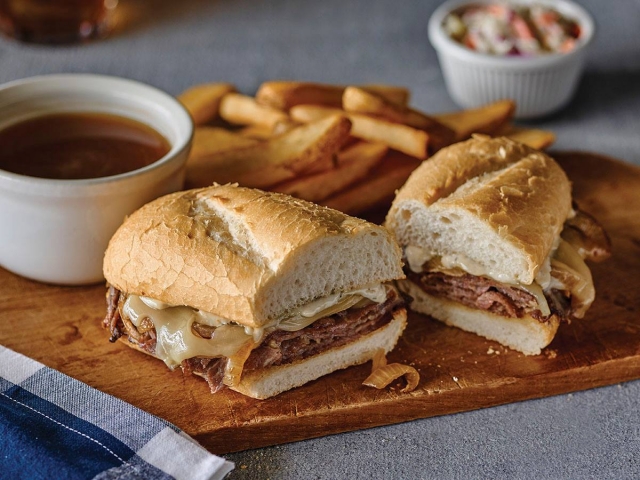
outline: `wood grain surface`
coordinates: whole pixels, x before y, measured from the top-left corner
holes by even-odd
[[[600,156],[582,153],[557,153],[557,157],[574,183],[574,195],[581,207],[602,222],[612,238],[614,256],[602,264],[591,264],[598,297],[585,319],[562,326],[556,338],[541,356],[527,357],[476,336],[412,314],[408,329],[388,359],[414,365],[422,375],[418,389],[407,395],[397,389],[379,391],[360,385],[371,369],[369,364],[337,372],[300,388],[261,402],[228,390],[211,396],[204,380],[169,371],[163,363],[119,344],[109,344],[107,332],[100,326],[105,308],[103,286],[77,288],[48,286],[27,280],[0,269],[0,343],[175,424],[215,453],[220,454],[359,429],[492,406],[590,388],[640,378],[640,168]]]

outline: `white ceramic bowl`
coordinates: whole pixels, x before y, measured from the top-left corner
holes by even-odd
[[[35,77],[0,85],[0,129],[21,121],[45,114],[65,112],[91,112],[108,113],[130,118],[148,125],[163,135],[172,146],[164,157],[150,165],[133,171],[108,177],[77,180],[59,180],[31,177],[0,170],[0,265],[17,274],[43,282],[71,285],[89,284],[102,281],[102,259],[109,239],[128,214],[154,198],[181,189],[184,181],[184,167],[190,148],[193,131],[192,121],[188,113],[175,98],[157,89],[131,80],[97,75],[71,74]]]
[[[463,108],[471,108],[502,99],[513,99],[517,102],[516,118],[534,118],[557,111],[568,103],[576,90],[586,60],[586,50],[594,36],[594,22],[588,12],[575,3],[567,0],[519,0],[511,3],[522,4],[542,4],[555,8],[563,15],[576,21],[581,26],[581,35],[573,51],[561,54],[546,54],[533,57],[506,57],[479,53],[469,49],[450,38],[441,26],[448,13],[455,9],[467,5],[496,3],[496,0],[450,0],[445,2],[434,12],[429,21],[429,38],[437,53],[448,91],[453,100]]]

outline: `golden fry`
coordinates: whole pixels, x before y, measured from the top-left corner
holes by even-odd
[[[224,96],[220,103],[219,112],[221,117],[228,122],[237,125],[263,125],[269,127],[273,127],[278,122],[288,120],[288,115],[284,112],[268,106],[258,104],[254,98],[244,95],[236,93],[231,93]]]
[[[236,131],[238,134],[244,137],[259,140],[266,140],[270,138],[274,135],[274,131],[275,127],[273,127],[262,125],[249,125]]]
[[[289,118],[287,120],[279,121],[273,126],[273,130],[272,135],[277,136],[275,135],[280,135],[289,131],[296,127],[300,126],[300,123],[294,121]]]
[[[334,108],[311,105],[298,105],[289,110],[292,119],[303,123],[320,119],[332,115],[343,113],[348,116],[352,123],[351,135],[358,138],[368,141],[382,143],[394,149],[420,159],[425,159],[428,155],[429,136],[427,132],[404,125],[365,115],[345,112]]]
[[[469,138],[474,133],[483,133],[492,135],[512,119],[516,106],[514,102],[510,100],[502,100],[474,109],[460,111],[435,115],[436,119],[455,131],[457,136],[457,141]]]
[[[316,104],[339,107],[341,103],[343,87],[303,82],[285,81],[270,81],[262,84],[256,94],[256,101],[264,105],[268,105],[278,109],[287,111],[292,107],[299,104]]]
[[[351,215],[357,215],[377,207],[388,206],[384,203],[390,203],[397,189],[403,185],[411,173],[421,162],[413,158],[398,152],[389,152],[379,165],[363,180],[343,191],[320,202],[321,204],[341,211]]]
[[[320,173],[297,178],[275,186],[271,190],[288,194],[309,201],[318,202],[341,190],[366,176],[373,167],[382,160],[388,149],[386,145],[360,142],[337,154],[337,165],[335,169]]]
[[[342,106],[342,97],[345,87],[336,85],[330,85],[307,82],[283,81],[270,81],[262,84],[256,95],[256,102],[282,110],[287,111],[296,105],[305,104],[321,105],[339,108]],[[399,105],[406,105],[409,97],[409,92],[406,88],[393,86],[379,85],[371,85],[362,87]]]
[[[358,113],[378,116],[397,123],[402,123],[415,128],[423,129],[427,129],[438,122],[431,118],[418,112],[391,102],[376,94],[359,87],[350,86],[345,89],[342,99],[342,108],[348,112]]]
[[[184,105],[191,115],[196,126],[204,125],[215,119],[218,115],[219,106],[222,97],[231,92],[235,92],[235,88],[232,84],[226,83],[211,83],[194,86],[186,90],[178,96],[178,100]]]
[[[255,146],[261,143],[259,140],[249,138],[222,128],[208,127],[197,127],[194,132],[191,151],[186,166],[186,184],[188,188],[192,188],[210,185],[213,182],[208,180],[210,175],[211,163],[211,158],[214,158],[221,153]]]
[[[345,90],[343,96],[343,109],[348,112],[377,116],[393,122],[400,123],[417,129],[426,130],[429,134],[429,146],[432,153],[455,142],[456,136],[455,132],[435,119],[416,110],[395,104],[376,94],[362,88],[349,86]]]
[[[222,128],[204,126],[195,128],[190,155],[190,159],[196,159],[219,153],[225,151],[247,147],[256,145],[259,141]]]
[[[531,129],[523,127],[519,127],[512,125],[507,125],[495,133],[495,136],[504,136],[525,144],[533,148],[540,150],[546,149],[554,143],[556,139],[555,133],[548,131],[537,129]]]
[[[192,180],[190,187],[207,186],[215,182],[222,183],[237,182],[244,186],[260,188],[266,188],[305,173],[317,172],[333,168],[333,157],[349,136],[351,122],[344,116],[333,116],[322,120],[298,127],[277,137],[242,148],[228,150],[213,154],[187,165],[188,171],[188,178]]]
[[[395,86],[367,84],[360,87],[360,88],[377,95],[392,103],[405,108],[408,104],[410,96],[410,92],[407,88]]]

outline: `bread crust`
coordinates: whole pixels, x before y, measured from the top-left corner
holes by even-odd
[[[392,217],[399,202],[408,199],[418,200],[428,206],[440,199],[448,196],[465,183],[475,177],[501,169],[520,160],[535,151],[529,147],[505,138],[493,138],[483,135],[475,135],[472,139],[443,148],[432,157],[421,164],[411,175],[405,184],[397,193],[396,198],[389,213]],[[504,154],[499,153],[501,146],[504,150]]]
[[[409,230],[402,225],[407,222],[401,211],[405,205],[412,204],[428,210],[431,206],[453,211],[459,209],[467,211],[496,232],[500,239],[521,252],[528,265],[528,272],[522,276],[532,282],[539,267],[547,257],[565,222],[571,211],[571,185],[563,170],[552,158],[525,145],[506,138],[492,138],[482,135],[476,135],[471,139],[440,150],[435,156],[421,164],[398,192],[386,219],[386,226],[398,236],[399,243],[403,246],[410,244],[410,239],[399,234],[400,226],[405,231]],[[471,180],[475,188],[466,188]]]
[[[228,184],[174,193],[151,202],[132,214],[113,236],[104,255],[104,274],[108,282],[123,292],[151,297],[172,305],[187,305],[251,327],[261,327],[280,314],[268,301],[282,290],[282,281],[307,258],[311,258],[322,243],[329,241],[355,249],[364,241],[374,241],[388,256],[386,267],[360,269],[357,277],[337,272],[338,279],[331,285],[320,282],[312,289],[307,288],[305,295],[312,298],[297,297],[288,288],[287,309],[331,293],[403,277],[400,250],[386,229],[336,211],[281,194],[269,193]],[[326,267],[338,270],[343,259],[329,258]]]

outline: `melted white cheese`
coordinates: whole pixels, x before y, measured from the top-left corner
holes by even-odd
[[[364,298],[367,298],[376,303],[380,303],[385,301],[387,295],[385,286],[381,284],[374,286],[330,295],[326,297],[318,299],[294,310],[291,316],[311,317],[315,316],[319,313],[337,304],[343,299],[350,296],[358,295]]]
[[[208,312],[204,312],[185,306],[173,306],[149,297],[129,295],[123,307],[123,313],[137,328],[143,318],[149,318],[156,329],[156,355],[172,368],[178,365],[184,360],[195,356],[212,357],[233,357],[247,342],[259,343],[265,335],[265,328],[270,331],[278,327],[278,322],[266,327],[256,328],[242,326],[222,317]],[[336,313],[352,306],[364,297],[378,304],[386,300],[387,292],[384,285],[381,284],[347,292],[334,294],[318,299],[296,309],[282,322],[290,332],[301,329],[318,319]],[[203,338],[193,333],[192,326],[195,322],[216,328],[211,339]]]
[[[551,250],[549,254],[543,262],[538,271],[535,278],[535,282],[541,286],[543,290],[548,290],[551,286],[552,281],[551,272],[551,260],[556,254],[558,247],[560,243],[561,237],[557,237],[552,245]]]
[[[506,284],[510,281],[510,277],[499,272],[488,270],[481,264],[462,254],[453,254],[440,256],[421,247],[409,245],[404,250],[405,256],[411,270],[416,273],[421,273],[423,270],[423,265],[434,257],[438,256],[443,267],[449,269],[458,268],[463,270],[470,274],[478,276],[485,276]]]
[[[130,295],[124,304],[123,312],[137,328],[142,318],[149,318],[155,326],[156,334],[156,355],[172,368],[180,364],[183,360],[196,356],[214,357],[223,356],[231,356],[253,337],[245,335],[244,327],[228,324],[216,328],[211,339],[206,339],[194,334],[192,330],[192,325],[198,318],[197,311],[188,307],[167,307],[160,309],[152,308],[138,296]]]
[[[169,304],[164,302],[159,301],[159,300],[144,296],[139,296],[140,299],[144,304],[153,309],[160,310],[168,308],[173,306]]]
[[[404,248],[405,257],[411,270],[416,273],[420,273],[423,269],[423,265],[430,260],[433,256],[430,252],[420,247],[409,245]]]
[[[473,275],[480,276],[485,276],[503,283],[508,283],[512,278],[502,273],[486,269],[486,268],[477,262],[461,254],[455,254],[453,255],[445,255],[441,257],[441,263],[446,268],[459,268]]]

